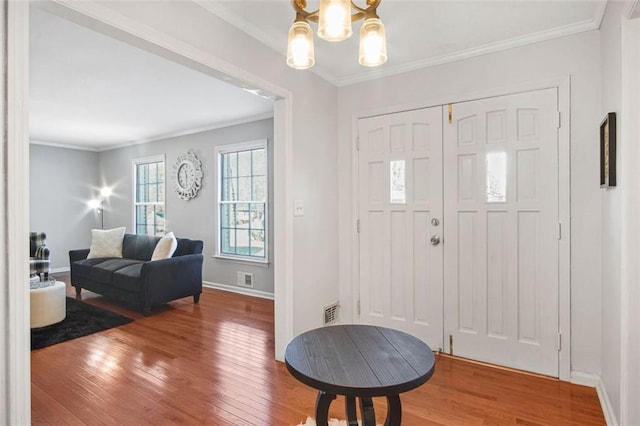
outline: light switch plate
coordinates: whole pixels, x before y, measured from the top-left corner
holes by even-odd
[[[294,216],[303,216],[304,214],[304,208],[303,201],[301,200],[295,200],[294,205]]]

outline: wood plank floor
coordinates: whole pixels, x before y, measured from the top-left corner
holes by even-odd
[[[273,302],[205,288],[199,305],[194,305],[191,298],[175,301],[148,317],[89,292],[83,292],[84,301],[135,318],[133,323],[31,352],[32,424],[107,425],[131,425],[196,424],[219,425],[297,425],[314,411],[315,392],[289,375],[284,364],[274,361]],[[436,356],[436,373],[429,382],[415,390],[402,394],[403,425],[604,425],[605,421],[594,389],[545,378],[477,364],[443,356]],[[338,399],[332,404],[330,416],[344,419],[344,400]],[[378,423],[384,422],[384,401],[375,401]],[[68,294],[73,296],[73,289],[68,286]],[[59,278],[68,283],[68,275]]]

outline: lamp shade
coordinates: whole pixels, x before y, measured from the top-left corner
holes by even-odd
[[[304,21],[295,21],[291,27],[288,34],[287,60],[287,64],[294,69],[307,69],[312,67],[315,62],[314,55],[313,32],[309,24]]]
[[[347,39],[352,35],[351,18],[351,5],[350,0],[320,0],[319,10],[318,31],[318,36],[323,39],[329,41],[341,41]]]
[[[379,18],[367,18],[364,22],[360,30],[359,53],[359,63],[364,66],[371,67],[382,65],[387,61],[386,38],[386,34],[384,26]]]

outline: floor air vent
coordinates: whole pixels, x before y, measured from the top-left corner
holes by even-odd
[[[337,319],[338,303],[336,302],[324,308],[324,325],[328,325],[337,322],[338,317]]]

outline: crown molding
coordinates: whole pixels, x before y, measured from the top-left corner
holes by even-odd
[[[106,146],[103,145],[94,147],[79,144],[65,143],[42,140],[30,140],[30,144],[54,147],[57,148],[80,150],[92,152],[100,152],[153,142],[171,138],[189,135],[249,123],[267,119],[272,119],[274,116],[273,111],[266,113],[229,121],[217,123],[212,125],[180,131],[167,133],[149,138],[133,141],[122,142]]]
[[[75,144],[54,142],[53,141],[37,140],[31,139],[29,144],[47,146],[58,148],[78,150],[93,152],[98,152],[101,150],[98,148]]]
[[[449,54],[434,57],[377,70],[366,75],[354,74],[346,78],[338,79],[337,86],[342,87],[380,78],[388,77],[408,72],[476,57],[505,50],[585,32],[598,29],[606,6],[606,2],[598,3],[598,9],[593,19],[581,21],[576,23],[502,41],[468,49]]]
[[[135,141],[124,142],[113,145],[102,147],[97,150],[99,152],[139,145],[177,137],[200,133],[208,131],[240,125],[267,119],[272,119],[274,116],[273,111],[266,113],[229,121],[216,123],[212,125],[180,131],[167,133]]]

